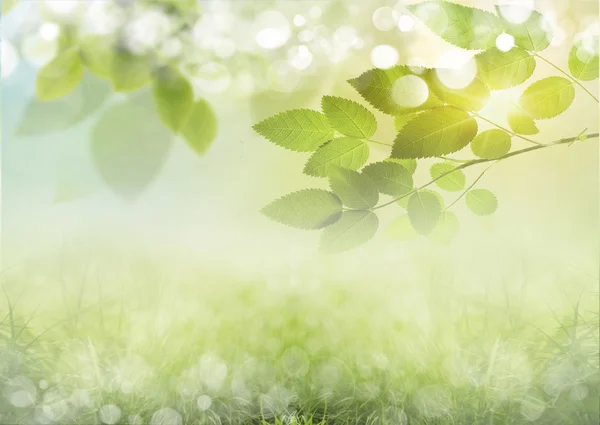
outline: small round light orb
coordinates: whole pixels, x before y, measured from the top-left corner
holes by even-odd
[[[21,43],[21,53],[24,59],[29,63],[37,67],[43,66],[55,57],[58,51],[57,40],[46,40],[36,33],[32,33],[24,38]]]
[[[8,40],[4,39],[0,41],[1,63],[0,69],[2,78],[6,78],[11,75],[18,65],[19,63],[19,57],[17,51],[11,43]]]
[[[320,7],[316,6],[314,6],[309,9],[309,16],[314,19],[318,19],[322,15],[322,11]]]
[[[429,89],[426,82],[421,78],[415,75],[407,75],[399,78],[394,84],[392,90],[392,98],[397,105],[408,108],[413,108],[421,106],[429,98]]]
[[[496,41],[496,45],[499,50],[503,52],[507,52],[511,50],[515,45],[515,40],[513,36],[504,32],[497,37]]]
[[[293,21],[295,26],[300,27],[304,26],[306,24],[306,20],[304,16],[300,15],[295,15]]]
[[[387,45],[377,45],[371,52],[371,61],[375,67],[383,69],[387,69],[392,67],[396,65],[399,59],[399,55],[397,50],[393,46]]]
[[[255,41],[260,47],[269,50],[276,49],[287,43],[291,35],[291,32],[287,18],[281,13],[277,11],[264,11],[257,19],[259,29],[255,37]]]
[[[414,27],[415,23],[413,18],[411,16],[407,15],[402,15],[398,20],[398,26],[399,30],[403,32],[407,32],[411,31]]]
[[[396,21],[394,17],[394,10],[389,7],[380,7],[374,11],[372,18],[373,25],[380,31],[388,31],[393,29],[396,25]]]
[[[183,423],[182,417],[179,412],[171,408],[162,408],[153,414],[150,421],[150,425],[182,425]]]
[[[100,419],[104,424],[111,425],[116,424],[120,420],[121,416],[121,409],[117,406],[113,404],[108,404],[101,407],[99,411]]]
[[[210,396],[206,395],[202,395],[197,398],[197,405],[199,409],[199,410],[204,411],[208,410],[211,406],[212,404],[212,400]]]
[[[39,31],[40,37],[45,40],[55,40],[59,35],[60,31],[60,27],[56,23],[50,22],[45,22],[40,26]]]
[[[477,71],[477,64],[469,52],[458,50],[450,50],[442,55],[436,65],[436,75],[442,84],[451,89],[462,89],[470,85],[476,77]]]
[[[498,6],[498,10],[501,16],[508,21],[514,24],[521,24],[528,20],[535,8],[535,0],[500,0]]]

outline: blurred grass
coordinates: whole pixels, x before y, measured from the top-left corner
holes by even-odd
[[[598,413],[598,296],[594,278],[573,277],[573,282],[562,282],[549,293],[539,294],[534,282],[481,283],[480,292],[468,292],[463,284],[451,282],[449,269],[431,270],[430,280],[365,282],[361,279],[316,280],[303,270],[290,270],[263,280],[245,280],[183,268],[167,270],[150,259],[102,268],[104,275],[87,262],[58,266],[55,273],[28,267],[4,271],[3,298],[0,313],[1,424],[55,423],[246,424],[270,423],[387,424],[597,424]]]

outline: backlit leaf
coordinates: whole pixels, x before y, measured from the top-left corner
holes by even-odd
[[[42,101],[48,101],[60,98],[73,90],[80,82],[83,76],[84,69],[80,59],[78,49],[72,48],[61,53],[48,63],[42,67],[38,73],[36,81],[36,89],[37,97]]]
[[[432,0],[406,7],[433,32],[449,43],[462,48],[476,50],[486,49],[495,45],[496,39],[503,31],[502,21],[495,15],[482,10],[446,1]]]
[[[476,120],[466,112],[451,106],[444,106],[424,112],[411,121],[400,131],[395,140],[391,156],[395,158],[420,158],[444,155],[458,151],[470,143],[477,133],[478,127]]]
[[[398,132],[411,120],[417,116],[420,112],[421,111],[416,111],[418,112],[412,112],[396,116],[394,120],[394,126],[396,131]]]
[[[599,76],[599,54],[600,36],[594,36],[580,40],[574,44],[570,52],[568,62],[570,71],[573,76],[579,80],[584,81],[589,81],[597,79]]]
[[[495,6],[499,14],[506,32],[514,37],[516,46],[529,51],[538,52],[544,50],[549,46],[552,39],[552,26],[542,14],[534,10],[527,10],[519,6],[508,5],[504,6]],[[523,22],[512,22],[504,17],[516,14],[514,13],[529,17]]]
[[[496,129],[492,129],[479,133],[471,143],[471,151],[477,156],[484,159],[494,159],[502,156],[508,153],[511,147],[511,135],[502,130]]]
[[[297,109],[283,112],[268,118],[254,125],[254,130],[258,133],[272,142],[278,145],[291,150],[301,152],[310,152],[315,150],[333,138],[333,131],[324,115],[316,111],[305,109]]]
[[[482,80],[491,90],[499,90],[506,89],[521,84],[531,77],[536,67],[536,62],[534,57],[528,52],[522,49],[515,47],[507,52],[504,52],[494,47],[474,56],[478,67],[478,78]]]
[[[191,148],[197,153],[202,156],[206,153],[217,135],[218,127],[218,122],[217,117],[214,112],[209,103],[205,99],[200,99],[193,104],[187,119],[180,129],[180,134]]]
[[[525,135],[534,135],[539,133],[539,130],[534,120],[530,116],[523,112],[516,110],[511,110],[507,116],[507,120],[512,131],[518,134]]]
[[[361,246],[373,238],[377,231],[379,224],[379,220],[376,214],[370,211],[344,211],[338,221],[324,230],[321,238],[320,247],[323,252],[330,253],[343,252]]]
[[[260,211],[271,219],[280,223],[293,227],[304,229],[319,229],[332,224],[339,219],[342,211],[342,204],[339,198],[332,193],[325,190],[317,189],[308,189],[292,193],[285,196],[272,202]]]
[[[450,192],[459,191],[465,188],[466,176],[462,170],[456,170],[456,165],[446,162],[443,163],[438,163],[431,166],[430,171],[431,178],[435,180],[435,184],[442,189]]]
[[[158,114],[164,124],[175,132],[178,132],[180,128],[186,121],[194,103],[194,96],[192,87],[188,80],[177,70],[172,68],[166,68],[158,72],[153,83],[153,95]]]
[[[161,122],[152,106],[152,99],[144,93],[144,96],[128,99],[122,102],[113,104],[109,109],[105,110],[92,130],[91,139],[91,152],[94,163],[102,179],[114,192],[127,199],[132,199],[140,195],[154,179],[159,172],[171,147],[173,135]]]
[[[469,191],[466,195],[466,203],[468,207],[474,214],[483,216],[493,214],[496,210],[498,206],[498,202],[496,196],[490,191],[486,189],[476,189]]]
[[[399,164],[391,162],[377,162],[369,165],[362,170],[362,173],[370,178],[377,188],[379,192],[395,197],[399,197],[411,191],[413,187],[413,183],[412,174],[403,166]]]
[[[490,92],[486,85],[480,80],[476,78],[466,87],[459,89],[453,89],[448,87],[442,83],[435,72],[428,73],[429,86],[438,98],[446,104],[470,111],[479,111],[485,107],[489,100]]]
[[[407,207],[409,217],[412,225],[418,233],[426,235],[430,233],[436,226],[442,214],[442,205],[438,197],[434,194],[428,191],[421,191],[413,194],[410,198]]]
[[[330,183],[332,191],[340,198],[345,206],[354,209],[369,209],[377,205],[379,194],[374,184],[368,176],[359,173],[355,171],[338,168],[330,172]]]
[[[416,172],[417,166],[417,160],[415,159],[406,159],[392,158],[388,158],[384,161],[399,164],[401,165],[408,170],[411,175],[412,175]]]
[[[362,166],[367,161],[369,154],[369,149],[366,143],[358,139],[347,137],[336,138],[327,143],[315,151],[306,164],[304,168],[304,173],[308,175],[323,177],[327,176],[329,172],[338,168],[343,168],[352,170],[356,170]]]
[[[329,96],[324,96],[322,100],[322,108],[324,113],[332,128],[346,136],[362,139],[372,137],[377,129],[377,122],[375,116],[367,109],[363,106],[353,101],[339,97]]]
[[[575,90],[571,81],[564,78],[555,76],[546,78],[538,81],[529,86],[522,95],[519,101],[520,106],[534,119],[547,119],[552,118],[566,111],[571,105],[575,96]]]

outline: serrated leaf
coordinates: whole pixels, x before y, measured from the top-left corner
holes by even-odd
[[[367,109],[363,106],[353,101],[339,97],[329,96],[324,96],[322,100],[322,109],[332,128],[346,136],[362,139],[372,137],[375,133],[377,129],[377,122],[375,116]]]
[[[444,211],[441,216],[438,222],[432,231],[429,235],[429,238],[438,243],[445,245],[449,244],[455,237],[458,233],[459,229],[459,222],[455,214],[449,211]]]
[[[360,210],[365,209],[369,209],[377,205],[379,194],[374,184],[368,176],[359,173],[355,171],[338,168],[334,171],[331,171],[329,178],[332,191],[342,200],[343,204],[349,208]]]
[[[391,196],[398,197],[405,195],[413,189],[413,181],[411,172],[401,165],[397,163],[389,162],[377,162],[369,165],[362,170],[362,174],[368,176],[375,185],[380,193],[383,193]]]
[[[206,153],[217,135],[218,127],[218,119],[210,105],[205,99],[198,99],[193,105],[185,123],[181,126],[180,134],[191,148],[202,157]]]
[[[358,77],[348,81],[359,93],[361,96],[375,108],[387,114],[395,116],[417,111],[426,110],[443,104],[430,91],[426,101],[420,106],[411,108],[400,105],[394,99],[394,85],[399,78],[411,75],[420,75],[412,71],[408,66],[396,66],[388,69],[381,69],[377,68],[367,71]],[[418,69],[419,73],[424,73],[425,69]]]
[[[420,191],[413,194],[410,198],[407,206],[408,214],[411,223],[417,232],[424,235],[428,235],[436,226],[442,214],[442,205],[439,200],[438,196],[428,191]]]
[[[503,31],[502,21],[495,15],[486,11],[446,1],[433,0],[406,7],[433,32],[449,43],[465,49],[478,50],[486,49],[495,45],[496,39]]]
[[[534,135],[539,133],[539,130],[534,120],[530,116],[523,112],[516,110],[511,110],[507,116],[507,120],[511,130],[517,134],[526,135]]]
[[[419,236],[419,235],[414,228],[411,223],[408,214],[403,214],[392,221],[386,230],[386,236],[393,239],[398,240],[404,241],[408,240],[413,239]]]
[[[46,136],[51,133],[63,131],[86,119],[100,108],[110,96],[112,91],[108,83],[86,72],[79,85],[66,95],[52,101],[42,102],[33,99],[26,105],[18,123],[16,132],[19,137]]]
[[[343,137],[334,139],[317,149],[309,159],[304,168],[304,173],[311,176],[324,177],[337,168],[343,168],[352,170],[356,170],[362,166],[367,160],[369,156],[369,149],[366,143],[358,139],[347,137]]]
[[[166,126],[176,132],[178,132],[180,128],[186,121],[194,103],[194,96],[192,87],[188,80],[177,70],[172,68],[167,68],[158,72],[153,83],[153,95],[158,115]]]
[[[291,150],[301,152],[310,152],[315,150],[333,138],[334,133],[324,114],[312,110],[304,109],[297,109],[283,112],[268,118],[254,125],[254,130],[261,135],[270,141],[278,145]]]
[[[498,206],[498,202],[496,196],[490,191],[486,189],[476,189],[469,191],[466,195],[466,203],[468,207],[474,214],[483,216],[493,214],[496,210]]]
[[[474,56],[478,67],[478,78],[484,82],[491,90],[501,90],[516,86],[524,82],[532,76],[536,66],[536,62],[534,57],[528,52],[522,49],[515,47],[506,52],[504,52],[494,47]]]
[[[450,192],[459,191],[465,188],[466,176],[462,170],[456,170],[456,165],[445,162],[434,164],[430,167],[430,177],[435,180],[435,184],[442,189]]]
[[[452,89],[443,84],[438,77],[436,72],[434,71],[428,74],[429,87],[438,98],[446,104],[455,106],[462,109],[470,111],[478,111],[484,108],[488,102],[490,97],[490,92],[486,85],[480,80],[476,78],[466,87],[459,89]]]
[[[451,106],[444,106],[424,112],[411,121],[400,131],[395,140],[391,156],[395,158],[419,158],[439,156],[448,154],[458,151],[470,143],[477,133],[478,127],[476,120],[466,112]]]
[[[571,81],[561,77],[549,77],[538,81],[529,86],[522,95],[519,101],[519,105],[534,119],[547,119],[555,117],[564,112],[571,106],[575,96],[575,90]]]
[[[105,110],[92,130],[91,137],[91,152],[94,163],[104,183],[108,185],[112,191],[127,199],[133,199],[140,195],[154,179],[159,172],[172,144],[173,135],[160,121],[153,107],[149,96],[130,98],[125,101],[113,104]]]
[[[599,53],[600,37],[596,35],[579,41],[575,43],[570,51],[568,63],[571,74],[577,79],[583,81],[589,81],[597,79],[599,76]]]
[[[394,120],[394,125],[396,132],[399,132],[404,126],[418,115],[421,111],[417,111],[396,116]]]
[[[72,91],[80,82],[83,76],[84,69],[79,56],[78,50],[75,48],[62,52],[51,61],[42,67],[38,73],[36,81],[36,91],[38,99],[42,101],[48,101],[57,99]]]
[[[272,202],[260,211],[271,219],[280,223],[293,227],[303,229],[320,229],[336,222],[339,218],[342,212],[342,203],[339,198],[332,193],[321,189],[308,189],[292,193],[285,196]]]
[[[344,211],[338,221],[324,230],[321,238],[320,247],[323,252],[334,253],[346,251],[361,246],[373,238],[377,231],[379,224],[379,220],[376,214],[370,211]]]
[[[490,129],[479,134],[471,143],[471,151],[477,156],[484,159],[493,159],[498,158],[508,153],[511,148],[511,135],[502,130],[496,129]]]
[[[551,25],[545,17],[540,13],[534,10],[530,11],[520,7],[511,5],[507,6],[498,6],[497,4],[496,9],[500,16],[506,32],[514,37],[516,46],[529,51],[539,52],[545,49],[549,46],[552,39],[552,29]],[[514,14],[515,12],[525,16],[529,15],[526,21],[515,23],[503,18],[503,16]]]
[[[384,161],[399,164],[401,165],[409,171],[412,176],[416,172],[417,166],[417,160],[415,159],[406,159],[392,158],[388,158]]]

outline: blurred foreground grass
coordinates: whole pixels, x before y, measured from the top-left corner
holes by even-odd
[[[377,281],[339,279],[322,281],[301,270],[291,270],[259,280],[233,278],[187,268],[165,270],[159,263],[150,260],[105,267],[100,275],[89,263],[56,267],[53,273],[45,268],[21,267],[4,271],[0,324],[0,424],[278,424],[597,424],[599,382],[597,281],[592,277],[573,276],[573,281],[541,283],[542,277],[531,276],[496,283],[453,281],[447,269],[423,265],[425,279]]]

